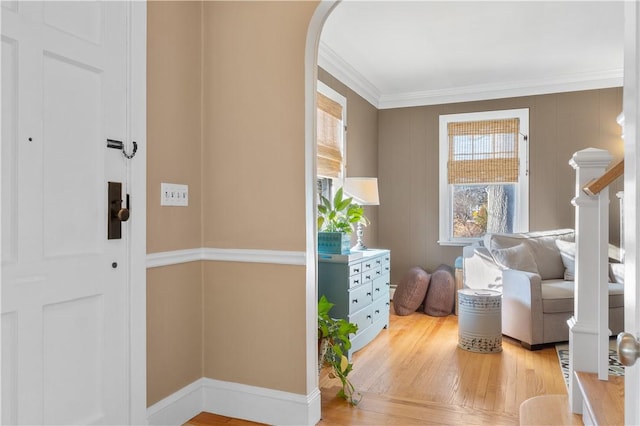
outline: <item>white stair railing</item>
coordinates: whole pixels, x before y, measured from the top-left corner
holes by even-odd
[[[569,162],[576,172],[575,196],[572,200],[575,210],[575,232],[576,238],[575,265],[574,316],[567,321],[570,330],[569,337],[569,370],[570,374],[569,399],[572,413],[582,413],[583,399],[576,380],[575,371],[598,373],[599,380],[608,380],[608,341],[610,333],[608,326],[608,284],[609,200],[608,186],[599,187],[596,195],[590,195],[582,189],[602,176],[613,157],[605,150],[590,148],[575,153]]]

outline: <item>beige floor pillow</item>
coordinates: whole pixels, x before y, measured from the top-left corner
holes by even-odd
[[[430,276],[426,271],[419,267],[414,267],[409,270],[399,282],[393,296],[393,302],[394,310],[397,315],[404,316],[408,315],[416,311],[423,302],[429,286],[430,280]]]
[[[424,313],[434,317],[447,316],[453,312],[455,299],[455,277],[453,268],[451,266],[442,264],[432,273],[430,283],[424,302]]]

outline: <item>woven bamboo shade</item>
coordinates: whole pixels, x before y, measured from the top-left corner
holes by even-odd
[[[519,170],[518,142],[519,128],[519,118],[461,122],[453,122],[448,124],[449,153],[448,158],[448,180],[449,184],[501,183],[518,182]]]
[[[317,174],[319,177],[338,178],[342,170],[342,156],[340,142],[340,136],[342,121],[342,106],[338,103],[319,93],[318,92],[317,111]]]

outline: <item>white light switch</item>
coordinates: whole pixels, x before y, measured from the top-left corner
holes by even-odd
[[[161,183],[161,206],[188,206],[188,185],[178,184],[165,183]]]

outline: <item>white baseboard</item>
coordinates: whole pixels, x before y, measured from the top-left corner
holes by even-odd
[[[147,417],[149,425],[181,425],[197,414],[204,411],[225,416],[274,425],[314,425],[320,420],[321,408],[321,400],[318,388],[308,396],[292,393],[221,381],[206,378],[202,378],[148,408]]]
[[[147,408],[147,421],[148,425],[181,425],[196,415],[202,412],[203,400],[202,384],[204,379],[201,378],[151,406]]]

